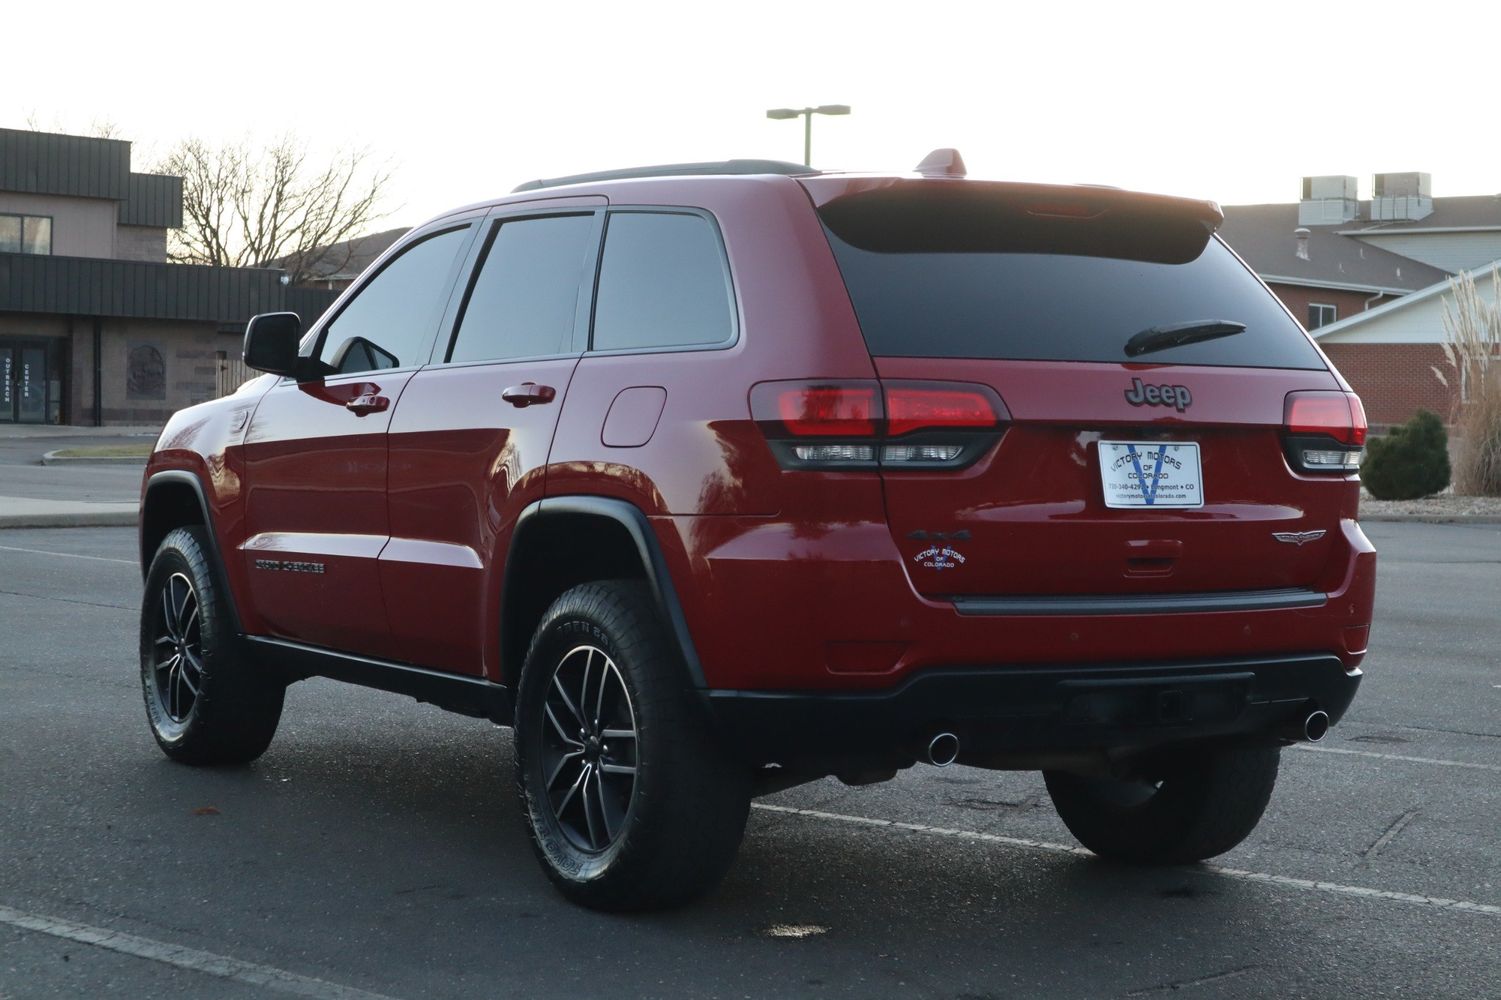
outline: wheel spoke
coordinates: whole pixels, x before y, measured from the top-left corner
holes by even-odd
[[[545,787],[550,794],[558,778],[569,763],[583,755],[583,749],[570,751],[561,755],[547,780]]]
[[[589,647],[586,656],[580,688],[578,705],[581,724],[588,728],[588,718],[584,711],[587,707],[588,699],[589,682],[595,651],[592,647]]]
[[[155,645],[162,646],[160,645],[175,646],[175,641],[170,635],[165,635],[158,637],[155,641]]]
[[[580,771],[578,776],[564,795],[561,801],[554,807],[554,815],[561,821],[565,810],[573,797],[579,790],[589,772],[589,768],[586,764]]]
[[[600,761],[600,769],[604,774],[619,775],[629,775],[634,776],[637,771],[636,767],[632,765],[617,764]]]
[[[580,753],[585,745],[568,732],[557,719],[551,705],[543,704],[546,716],[561,740],[567,745],[579,748]]]
[[[201,672],[192,661],[191,656],[186,656],[178,671],[180,680],[188,689],[195,698],[199,691],[199,687],[189,676],[189,667],[193,667],[194,671],[199,673],[201,679]]]
[[[182,623],[187,602],[192,590],[187,586],[185,581],[179,588],[178,582],[182,577],[175,576],[168,582],[171,589],[173,609],[172,613],[177,636],[181,637],[183,633]],[[181,597],[176,596],[181,592]]]
[[[171,671],[176,668],[180,659],[180,654],[174,653],[170,658],[157,664],[155,668],[158,673],[165,671],[170,675]]]
[[[560,675],[555,673],[553,679],[554,687],[580,728],[585,727],[585,718],[568,694],[563,685]],[[578,742],[565,734],[564,738],[569,739],[573,742]]]
[[[596,801],[589,796],[590,777],[592,777],[595,785],[599,786],[599,776],[595,773],[592,765],[586,765],[583,786],[583,806],[590,844],[591,848],[598,849],[608,843],[607,838],[602,844],[595,816]]]
[[[179,639],[172,613],[172,605],[171,586],[170,581],[168,585],[163,591],[162,602],[164,625],[167,637],[175,643]]]
[[[168,714],[175,721],[179,721],[182,717],[178,707],[180,685],[178,680],[181,670],[180,658],[169,673],[167,681],[168,695]]]
[[[607,662],[602,672],[599,683],[594,712],[594,725],[597,731],[602,724],[605,693],[608,682],[614,672],[614,668]]]
[[[618,818],[612,816],[612,812],[606,795],[602,778],[599,774],[595,774],[594,783],[598,804],[606,836],[605,843],[607,844],[614,840],[619,824]]]
[[[186,642],[190,632],[197,622],[198,618],[198,606],[194,600],[191,612],[182,626],[182,637]]]
[[[602,730],[601,734],[603,738],[607,740],[616,739],[628,739],[633,740],[637,739],[637,735],[634,729],[607,729]]]

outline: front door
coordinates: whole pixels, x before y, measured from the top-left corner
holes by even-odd
[[[386,434],[396,403],[416,369],[427,362],[436,326],[471,234],[471,223],[464,222],[419,236],[381,266],[319,331],[313,348],[323,365],[324,376],[301,382],[286,379],[266,394],[254,414],[245,442],[246,530],[242,554],[254,604],[272,635],[346,652],[382,657],[387,656],[388,623],[376,559],[389,538]]]
[[[48,410],[47,403],[48,379],[46,350],[42,347],[23,346],[19,347],[0,346],[0,422],[45,423]]]

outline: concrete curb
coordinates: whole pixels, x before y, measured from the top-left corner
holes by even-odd
[[[41,464],[45,466],[78,465],[132,465],[142,467],[146,465],[149,456],[109,457],[102,456],[84,457],[65,456],[59,453],[64,449],[44,453],[41,459]]]
[[[138,511],[110,511],[42,514],[0,514],[0,530],[21,528],[104,527],[135,526],[138,522]]]

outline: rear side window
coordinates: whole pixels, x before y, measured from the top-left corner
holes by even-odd
[[[581,280],[589,252],[595,249],[593,215],[543,217],[501,222],[487,247],[466,306],[448,360],[453,362],[523,358],[565,353],[571,348]]]
[[[1148,363],[1322,370],[1325,364],[1294,321],[1232,253],[1197,220],[1139,217],[1113,224],[1106,213],[1100,220],[1048,219],[981,202],[927,204],[918,195],[862,205],[851,198],[833,200],[822,212],[826,230],[871,354],[877,356]],[[1128,357],[1124,348],[1131,337],[1143,330],[1208,321],[1245,324],[1244,332]]]
[[[728,274],[717,231],[707,218],[694,214],[631,212],[610,213],[601,261],[594,317],[592,347],[597,351],[683,347],[724,343],[733,337],[734,327]]]

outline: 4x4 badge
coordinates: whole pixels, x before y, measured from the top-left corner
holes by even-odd
[[[1321,529],[1302,532],[1273,532],[1273,536],[1277,541],[1301,546],[1324,537],[1326,530]]]

